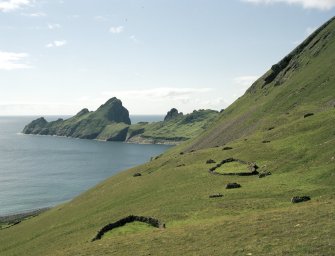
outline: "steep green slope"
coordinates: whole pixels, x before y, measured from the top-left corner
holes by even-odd
[[[333,18],[314,33],[293,51],[253,84],[244,95],[235,102],[222,114],[219,122],[209,130],[198,140],[192,143],[188,150],[210,147],[217,145],[223,145],[233,140],[248,136],[256,131],[264,131],[271,127],[278,127],[288,122],[303,118],[304,114],[311,112],[316,114],[330,108],[333,108],[335,104],[334,65],[335,61],[334,57],[335,47],[335,23]]]
[[[0,231],[0,255],[333,255],[335,231],[334,225],[335,217],[335,125],[335,70],[335,21],[331,20],[309,43],[290,57],[289,64],[279,65],[284,68],[269,80],[270,71],[253,85],[244,95],[221,114],[220,119],[201,136],[174,148],[152,161],[114,176],[69,202],[10,228]],[[260,172],[272,172],[270,176],[261,179],[256,176],[222,176],[209,173],[209,169],[229,157],[258,164]],[[102,227],[130,214],[155,217],[167,224],[165,229],[156,229],[129,225],[111,232],[100,240],[94,242],[90,241]],[[289,200],[294,196],[310,195],[311,201],[293,205]],[[229,181],[241,184],[241,188],[230,190],[224,188]],[[223,193],[223,198],[209,198],[209,195]],[[134,173],[142,173],[140,177],[133,177]],[[210,159],[216,162],[207,164]]]

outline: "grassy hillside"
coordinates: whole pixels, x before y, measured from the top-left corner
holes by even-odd
[[[335,248],[335,149],[335,69],[335,21],[332,20],[296,51],[284,63],[274,67],[261,78],[238,100],[220,115],[220,119],[201,136],[174,148],[152,161],[114,176],[69,202],[0,232],[0,255],[333,255]],[[263,178],[256,176],[224,176],[210,174],[208,170],[223,160],[231,157],[258,164],[260,172],[272,172],[270,176]],[[136,222],[110,232],[100,240],[94,242],[90,241],[102,227],[130,214],[155,217],[166,224],[166,229],[156,229]],[[312,201],[296,204],[290,202],[292,196],[310,195]],[[230,182],[240,183],[242,188],[226,190],[225,185]],[[209,198],[209,194],[224,194],[222,198]],[[206,164],[210,158],[217,163]],[[132,177],[136,173],[142,173],[141,177]],[[308,113],[315,114],[304,117]]]
[[[127,142],[152,143],[169,143],[177,144],[181,142],[185,141],[191,138],[194,138],[206,130],[210,124],[212,124],[217,118],[219,114],[217,111],[211,110],[196,110],[191,113],[186,115],[179,115],[174,118],[167,120],[159,122],[149,123],[143,123],[137,124],[130,126],[128,134]]]

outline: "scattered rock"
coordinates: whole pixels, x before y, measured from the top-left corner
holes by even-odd
[[[304,118],[306,118],[314,115],[314,113],[306,113],[304,116]]]
[[[162,223],[157,219],[156,219],[149,217],[137,216],[131,215],[127,217],[126,217],[115,222],[107,225],[102,228],[92,240],[92,242],[98,240],[100,240],[105,233],[112,230],[113,229],[124,226],[125,224],[134,222],[136,221],[146,223],[154,227],[159,228],[164,228],[166,227],[164,223]]]
[[[224,147],[223,150],[232,150],[234,148],[230,147]]]
[[[305,202],[310,200],[312,199],[308,196],[300,196],[302,197],[298,196],[294,196],[291,200],[292,203],[296,203]]]
[[[267,143],[270,143],[272,141],[265,140],[261,142],[265,144]]]
[[[206,164],[210,164],[217,163],[212,159],[210,159],[206,161]]]
[[[259,174],[259,178],[264,178],[264,177],[272,175],[271,172],[266,171],[268,172],[263,172]]]
[[[182,167],[186,165],[184,164],[181,164],[177,165],[177,167]]]
[[[275,129],[275,127],[271,127],[267,129],[270,130],[268,131]]]
[[[242,186],[240,184],[236,183],[229,183],[227,184],[226,184],[225,188],[228,189],[232,189],[239,188]]]
[[[132,175],[134,176],[132,177],[139,177],[143,175],[140,173],[136,173]]]
[[[209,198],[219,198],[223,197],[223,194],[219,193],[220,194],[215,194],[209,195]]]

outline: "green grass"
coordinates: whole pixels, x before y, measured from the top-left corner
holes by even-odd
[[[216,172],[221,173],[235,173],[248,172],[250,171],[248,167],[250,166],[248,164],[244,164],[237,162],[229,162],[231,163],[226,163],[224,164],[220,167],[215,170]]]
[[[123,235],[132,234],[140,232],[144,235],[146,235],[141,232],[151,231],[155,229],[153,227],[146,223],[138,222],[134,222],[132,223],[128,223],[124,226],[110,231],[104,234],[103,239],[110,238],[108,237],[113,237]]]
[[[200,136],[171,149],[158,158],[140,166],[121,172],[65,204],[61,205],[10,228],[0,231],[0,255],[163,255],[333,255],[335,248],[335,174],[335,107],[335,75],[332,67],[335,61],[335,35],[322,39],[312,49],[310,44],[288,66],[299,63],[299,69],[283,70],[274,81],[262,88],[264,84],[262,78],[243,96],[222,113],[219,119]],[[219,161],[231,157],[255,163],[263,170],[270,171],[273,175],[260,179],[256,176],[245,177],[212,175],[208,171],[207,159]],[[99,230],[107,224],[130,215],[155,217],[166,224],[166,229],[151,229],[138,224],[123,227],[99,241],[90,242]],[[293,204],[289,200],[294,196],[310,195],[312,200],[305,203]],[[224,185],[229,182],[236,182],[242,185],[240,189],[226,190]],[[327,33],[335,29],[334,21],[317,36],[324,38]],[[223,198],[210,199],[209,195],[222,192]],[[241,169],[236,164],[222,165],[234,170]],[[303,118],[305,112],[315,112],[313,117]],[[232,150],[224,151],[222,146],[231,146]],[[141,177],[134,178],[133,173],[141,172]],[[322,51],[315,55],[317,48]],[[264,140],[271,141],[265,145]]]
[[[180,142],[185,141],[191,138],[194,138],[207,129],[208,125],[209,125],[217,118],[219,114],[217,111],[209,110],[199,110],[183,116],[179,116],[174,119],[168,121],[156,122],[148,124],[137,124],[130,127],[130,133],[136,131],[143,130],[136,136],[130,138],[130,141],[134,141],[136,142],[140,141],[157,143],[158,142],[166,142],[170,141],[175,142]]]

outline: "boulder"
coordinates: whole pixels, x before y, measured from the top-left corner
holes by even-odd
[[[272,175],[271,172],[266,171],[268,172],[263,172],[259,174],[259,178],[264,178],[264,177]]]
[[[291,200],[292,203],[296,203],[305,202],[311,200],[310,196],[294,196]]]
[[[306,118],[314,115],[314,113],[306,113],[304,116],[304,118]]]
[[[223,150],[232,150],[234,148],[230,147],[224,147]]]
[[[143,175],[140,173],[136,173],[132,175],[134,176],[132,177],[139,177]]]
[[[225,188],[228,189],[232,189],[239,188],[242,186],[240,184],[236,183],[229,183],[227,184],[226,184]]]
[[[215,194],[209,195],[209,198],[220,198],[224,196],[220,193],[219,194]]]

